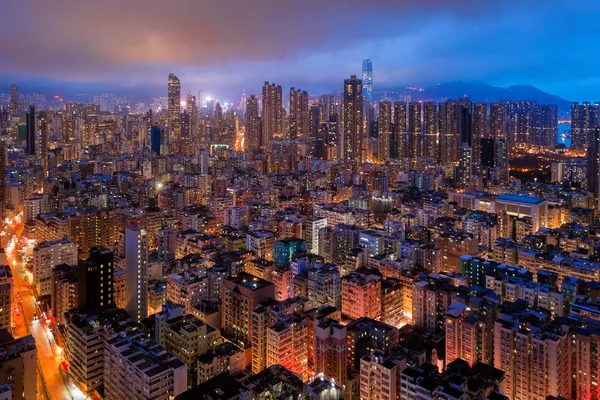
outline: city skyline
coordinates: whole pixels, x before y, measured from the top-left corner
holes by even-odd
[[[5,39],[0,46],[0,53],[10,55],[0,59],[0,80],[18,84],[24,92],[34,87],[50,92],[71,93],[110,91],[148,96],[162,94],[164,76],[173,71],[182,81],[182,89],[203,90],[225,98],[237,98],[240,91],[255,92],[265,80],[302,88],[310,93],[326,93],[340,89],[339,78],[355,74],[360,75],[362,58],[374,59],[374,90],[407,85],[430,86],[440,83],[457,81],[482,82],[505,87],[517,84],[528,84],[570,100],[593,100],[600,97],[593,84],[599,78],[593,68],[597,56],[584,48],[596,41],[598,33],[592,22],[600,11],[598,5],[591,2],[570,3],[558,1],[548,8],[538,0],[521,4],[511,1],[491,5],[468,1],[451,2],[377,1],[364,8],[361,2],[329,2],[315,13],[308,3],[273,6],[266,1],[228,7],[198,7],[192,3],[180,1],[172,6],[153,0],[142,7],[135,2],[109,4],[93,12],[87,6],[62,0],[50,5],[33,0],[15,3],[0,18],[0,32]],[[113,30],[103,29],[106,18],[121,18],[126,21]],[[15,29],[15,21],[35,22],[35,29]],[[346,18],[360,21],[350,27],[341,27],[336,22]],[[323,29],[308,29],[318,25]]]

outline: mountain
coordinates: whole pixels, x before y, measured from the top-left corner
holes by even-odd
[[[434,100],[455,99],[464,97],[468,97],[475,102],[492,102],[505,100],[510,101],[521,101],[528,100],[535,101],[541,104],[556,104],[560,111],[570,111],[572,102],[555,95],[550,94],[532,86],[526,85],[516,85],[505,88],[479,83],[451,82],[429,87],[422,90],[402,89],[397,90],[410,94],[412,100]]]

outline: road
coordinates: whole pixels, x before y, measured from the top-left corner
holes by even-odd
[[[6,229],[6,234],[1,238],[2,245],[6,250],[7,261],[11,267],[14,279],[13,292],[13,303],[16,305],[13,318],[15,324],[14,335],[18,337],[32,334],[36,342],[38,365],[38,399],[58,400],[69,399],[77,400],[87,398],[84,394],[71,383],[61,370],[61,364],[63,360],[63,350],[56,345],[51,333],[42,320],[37,318],[40,314],[34,294],[29,286],[32,275],[26,271],[24,260],[19,256],[14,246],[10,246],[9,243],[13,235],[20,237],[24,228],[20,225],[9,225]]]

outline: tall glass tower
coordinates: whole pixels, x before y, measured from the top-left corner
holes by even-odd
[[[362,66],[362,74],[363,90],[362,94],[368,104],[372,104],[373,98],[373,78],[372,59],[363,59]]]

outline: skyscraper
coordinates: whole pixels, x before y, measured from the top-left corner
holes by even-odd
[[[413,169],[417,169],[418,164],[423,155],[423,150],[421,130],[422,108],[422,102],[409,102],[408,123],[408,154],[410,166]]]
[[[432,101],[428,101],[423,104],[423,157],[432,160],[437,160],[439,151],[438,150],[438,145],[437,136],[438,126],[437,107],[436,103]]]
[[[471,149],[467,143],[462,143],[459,148],[459,158],[456,176],[456,182],[458,186],[463,187],[469,187],[471,176],[471,168],[472,160]]]
[[[363,129],[363,87],[362,80],[357,79],[356,75],[352,75],[349,79],[345,79],[344,84],[343,121],[343,132],[341,146],[341,158],[345,161],[355,161],[359,163],[363,162],[362,155]]]
[[[362,63],[362,79],[363,83],[362,94],[368,104],[373,104],[373,78],[372,59],[364,59]]]
[[[179,78],[174,74],[170,72],[168,80],[168,121],[170,132],[174,134],[177,138],[179,136],[181,129],[181,121],[180,117],[181,109],[181,86]]]
[[[262,133],[261,146],[265,146],[269,145],[275,134],[279,134],[283,133],[283,125],[282,92],[282,88],[280,85],[270,84],[268,81],[264,83],[262,94]]]
[[[141,227],[128,227],[125,232],[124,244],[125,260],[126,288],[125,301],[126,307],[126,311],[133,320],[138,322],[147,317],[148,313],[148,273],[147,269],[148,257],[148,238],[146,230]]]
[[[40,151],[42,159],[43,176],[46,177],[48,173],[48,116],[46,111],[42,111],[39,113],[40,123]]]
[[[473,111],[472,134],[472,161],[476,164],[480,164],[481,160],[481,140],[487,137],[487,103],[475,103]]]
[[[466,143],[470,146],[471,142],[471,104],[470,100],[465,98],[457,100],[449,100],[439,104],[440,150],[440,161],[442,165],[449,165],[458,161],[458,152],[459,144]]]
[[[11,87],[11,94],[9,106],[9,111],[11,115],[16,115],[19,111],[19,100],[18,95],[19,97],[17,86],[13,84]]]
[[[6,215],[6,201],[5,197],[6,189],[6,177],[5,173],[7,160],[6,145],[4,141],[0,141],[0,223],[4,224],[4,222]]]
[[[395,156],[398,158],[405,158],[407,153],[406,144],[407,118],[406,102],[404,102],[398,101],[394,103],[394,135],[396,150]]]
[[[379,160],[384,163],[388,161],[390,157],[390,145],[392,134],[392,103],[389,101],[383,101],[379,103],[378,128],[378,148]]]
[[[151,150],[158,155],[160,155],[161,151],[162,139],[162,132],[160,128],[158,126],[154,125],[151,129]]]
[[[80,261],[78,267],[79,309],[95,310],[101,307],[114,305],[113,274],[113,252],[108,249],[102,249],[92,248],[90,251],[90,256],[85,260]]]
[[[531,107],[531,127],[529,143],[537,146],[552,147],[557,143],[558,129],[558,108],[556,105],[536,104]]]
[[[309,119],[308,92],[293,88],[290,88],[289,101],[289,135],[290,139],[295,139],[302,138],[308,135],[309,129]]]
[[[247,148],[257,148],[261,146],[260,118],[259,115],[259,98],[255,95],[251,95],[247,97],[246,112],[246,125],[245,140]]]
[[[588,140],[587,151],[587,190],[593,193],[596,207],[597,209],[599,208],[600,190],[600,128],[596,128],[590,132],[590,136]]]
[[[36,126],[35,107],[31,105],[26,115],[26,151],[25,151],[27,155],[36,155],[35,140],[35,130]]]
[[[489,136],[495,140],[506,137],[506,110],[505,103],[492,103],[490,106],[490,125]]]

